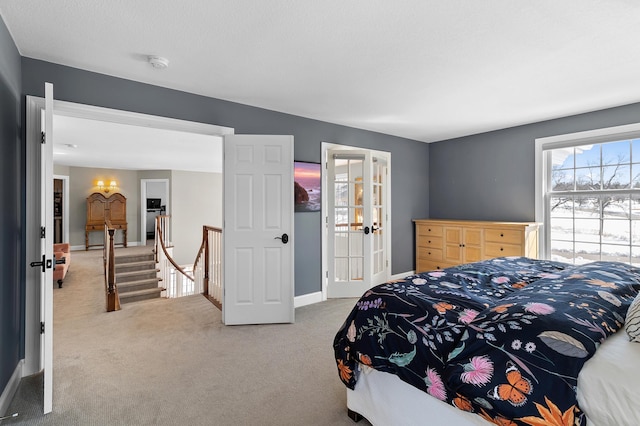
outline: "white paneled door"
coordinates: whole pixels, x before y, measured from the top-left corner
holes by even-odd
[[[223,228],[224,276],[223,322],[228,325],[294,322],[294,253],[293,234],[294,224],[293,137],[270,135],[226,135],[224,143],[224,222]]]
[[[359,297],[368,289],[375,285],[388,280],[389,276],[387,225],[388,221],[387,206],[387,161],[384,157],[376,156],[369,150],[337,150],[327,151],[327,199],[328,209],[327,226],[328,284],[327,293],[328,297]]]
[[[53,84],[45,83],[45,104],[43,133],[44,131],[44,141],[41,145],[41,228],[45,230],[41,233],[41,250],[42,254],[41,279],[41,346],[42,350],[41,365],[43,372],[44,389],[43,396],[43,410],[45,414],[52,411],[53,343],[53,264],[55,260],[53,256],[53,235],[54,231],[53,224]]]

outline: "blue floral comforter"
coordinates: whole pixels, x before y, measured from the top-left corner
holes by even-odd
[[[598,262],[577,266],[557,262],[509,256],[437,271],[427,272],[377,286],[366,292],[357,303],[334,339],[334,347],[340,379],[352,390],[355,386],[359,363],[394,374],[404,381],[460,409],[477,413],[489,421],[501,425],[585,425],[586,421],[577,404],[576,391],[578,372],[603,340],[621,328],[628,308],[640,289],[640,269],[616,262]]]

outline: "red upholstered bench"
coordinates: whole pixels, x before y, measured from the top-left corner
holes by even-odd
[[[58,283],[59,288],[61,288],[65,277],[67,273],[70,263],[70,247],[69,243],[61,243],[57,244],[54,244],[54,248],[55,266],[53,273],[53,280]]]

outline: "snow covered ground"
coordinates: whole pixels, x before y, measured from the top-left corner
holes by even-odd
[[[606,207],[601,219],[597,199],[591,198],[588,202],[584,202],[581,206],[575,203],[575,209],[570,205],[562,205],[557,207],[552,211],[551,224],[551,256],[553,260],[582,264],[597,260],[605,260],[627,262],[640,266],[640,203],[638,199],[613,202]]]

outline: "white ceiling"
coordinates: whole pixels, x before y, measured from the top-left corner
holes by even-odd
[[[178,170],[217,173],[222,172],[222,138],[217,136],[125,124],[55,114],[53,122],[54,146],[54,163],[67,166],[140,170]]]
[[[530,2],[509,0],[333,0],[311,1],[289,0],[101,0],[0,0],[0,13],[14,38],[21,55],[166,87],[344,125],[430,142],[611,107],[640,101],[640,2],[631,0],[538,0]],[[171,61],[166,70],[153,69],[146,61],[148,55],[162,55]]]

